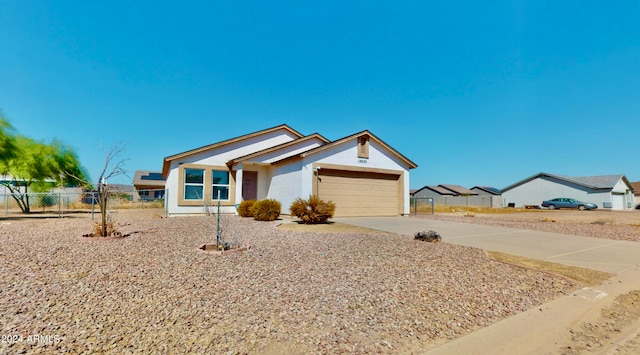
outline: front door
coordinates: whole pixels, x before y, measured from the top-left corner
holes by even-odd
[[[244,171],[242,175],[242,196],[243,200],[257,200],[257,171]]]

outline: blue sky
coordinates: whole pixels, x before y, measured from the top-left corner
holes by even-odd
[[[284,123],[304,134],[317,132],[332,140],[367,129],[419,165],[411,174],[411,188],[440,184],[485,185],[501,188],[540,172],[571,176],[624,174],[632,181],[640,180],[638,133],[640,126],[640,1],[496,1],[492,2],[450,1],[116,1],[44,1],[0,0],[0,108],[19,133],[40,140],[59,139],[74,148],[95,182],[105,161],[102,149],[120,142],[127,144],[122,156],[130,173],[111,182],[130,183],[135,170],[161,170],[163,157]]]

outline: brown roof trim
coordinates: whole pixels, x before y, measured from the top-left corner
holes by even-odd
[[[284,129],[301,138],[304,136],[302,134],[285,124],[284,124],[240,136],[223,141],[208,145],[197,148],[181,153],[170,156],[164,158],[162,173],[162,176],[166,178],[168,174],[171,161],[195,154],[212,149],[221,147],[230,144],[276,131],[282,129]]]
[[[306,141],[312,139],[317,138],[324,142],[325,144],[330,142],[328,139],[318,133],[314,133],[289,142],[284,143],[253,153],[240,157],[231,160],[226,163],[228,166],[232,166],[233,164],[265,154],[276,151],[280,149]]]
[[[416,164],[403,155],[369,131],[365,130],[345,137],[334,141],[323,146],[315,148],[303,153],[299,156],[303,157],[317,153],[330,148],[341,144],[350,140],[358,138],[362,136],[368,136],[384,147],[390,151],[408,165],[410,169],[417,168],[417,164]]]

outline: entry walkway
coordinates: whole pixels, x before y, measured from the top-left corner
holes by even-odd
[[[581,324],[599,319],[602,308],[611,307],[616,297],[633,290],[640,290],[640,243],[593,238],[543,232],[407,217],[365,217],[361,218],[335,218],[334,221],[413,237],[415,232],[423,230],[434,230],[440,233],[444,242],[506,253],[613,273],[614,277],[597,286],[586,288],[556,299],[546,304],[516,315],[424,352],[430,354],[558,354],[563,346],[570,344],[570,330],[577,329]],[[604,353],[614,352],[617,339],[612,337],[610,346]],[[626,331],[634,335],[640,334],[640,328],[636,327]]]

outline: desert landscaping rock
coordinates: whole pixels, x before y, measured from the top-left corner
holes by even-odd
[[[422,231],[415,233],[414,238],[416,240],[430,242],[439,242],[443,241],[441,236],[438,232],[431,230],[427,231]]]
[[[278,229],[275,222],[260,222],[235,216],[222,216],[223,241],[239,245],[252,245],[246,252],[214,257],[200,252],[197,247],[215,240],[215,217],[161,218],[133,213],[118,213],[116,221],[125,238],[100,242],[82,240],[78,237],[91,230],[91,219],[82,215],[63,218],[0,220],[0,283],[1,335],[21,336],[23,341],[2,341],[0,353],[70,352],[75,353],[368,353],[404,353],[424,349],[464,334],[572,291],[576,285],[563,278],[493,261],[481,250],[444,243],[422,243],[410,237],[388,234],[303,232]]]

